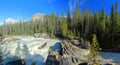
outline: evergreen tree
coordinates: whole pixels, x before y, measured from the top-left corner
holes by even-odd
[[[111,31],[110,29],[111,35],[111,39],[113,43],[114,35],[114,27],[115,17],[114,19],[115,15],[114,10],[114,5],[112,5],[111,12],[111,16],[110,14],[111,18],[110,16],[111,24]]]
[[[66,21],[64,21],[62,25],[62,33],[63,35],[67,35],[68,33],[68,25]]]
[[[68,29],[71,30],[72,28],[71,18],[70,14],[70,10],[68,8],[67,13],[67,19]]]
[[[98,38],[101,44],[102,43],[103,43],[104,36],[106,28],[105,18],[106,16],[105,11],[103,6],[102,10],[99,22],[97,23],[98,25],[98,33],[99,31],[98,35],[99,34]]]
[[[88,62],[92,63],[91,62],[93,63],[91,64],[98,64],[99,65],[97,59],[98,61],[99,55],[99,50],[101,50],[98,42],[96,34],[93,34],[93,36],[91,44],[91,48],[89,57]]]
[[[87,7],[84,13],[84,21],[83,22],[84,34],[83,38],[86,38],[88,34],[89,30],[89,18],[88,9]]]
[[[118,33],[120,29],[119,26],[119,22],[120,20],[118,10],[118,1],[116,1],[115,6],[115,19],[114,32],[115,34],[114,38],[117,39],[118,39],[118,35],[119,37]]]

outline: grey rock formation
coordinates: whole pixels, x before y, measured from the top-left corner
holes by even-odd
[[[60,65],[78,65],[82,63],[86,63],[87,57],[87,55],[88,53],[87,54],[88,50],[82,49],[81,49],[77,47],[72,44],[71,43],[69,40],[63,40],[61,44],[62,44],[62,54],[63,54],[60,61]]]
[[[78,44],[80,44],[78,40],[71,40],[73,41],[69,40],[62,40],[61,43],[61,52],[60,53],[62,54],[57,54],[57,51],[52,51],[50,55],[48,56],[47,60],[46,64],[47,62],[47,65],[58,65],[58,64],[54,64],[57,62],[53,62],[57,60],[59,62],[59,65],[80,65],[87,64],[87,59],[88,59],[87,55],[89,54],[89,50],[87,49],[83,49],[76,46]],[[53,56],[50,56],[51,55]]]

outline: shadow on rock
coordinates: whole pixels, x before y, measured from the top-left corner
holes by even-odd
[[[53,51],[57,51],[60,55],[62,54],[61,51],[62,51],[61,47],[62,49],[61,42],[56,42],[55,45],[54,45],[49,48]]]

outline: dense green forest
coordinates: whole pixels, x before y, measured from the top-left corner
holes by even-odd
[[[44,33],[49,34],[50,37],[66,36],[70,38],[77,37],[81,37],[87,40],[91,40],[94,33],[97,35],[98,41],[101,47],[104,48],[110,48],[116,46],[118,44],[120,44],[120,15],[118,9],[118,2],[117,2],[111,6],[111,12],[110,14],[106,14],[104,7],[99,11],[95,13],[91,12],[93,11],[88,11],[88,10],[87,6],[83,13],[79,8],[78,4],[76,4],[76,6],[75,10],[71,13],[69,9],[68,7],[68,9],[66,15],[64,11],[61,12],[62,16],[60,16],[53,12],[52,14],[48,15],[44,15],[44,20],[42,21],[37,20],[35,21],[31,20],[27,22],[20,22],[13,24],[6,25],[2,25],[0,28],[1,34],[6,35],[33,35],[35,33]]]

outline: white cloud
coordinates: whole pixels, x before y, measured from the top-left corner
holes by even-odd
[[[74,8],[75,10],[76,4],[77,2],[79,6],[82,6],[84,4],[85,0],[69,0],[69,3],[68,4],[70,8],[70,11],[73,12]]]

